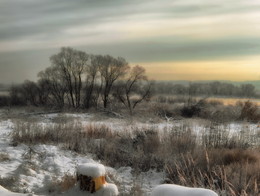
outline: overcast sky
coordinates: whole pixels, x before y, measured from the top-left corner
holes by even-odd
[[[0,0],[0,83],[21,82],[26,79],[35,80],[38,72],[50,66],[49,57],[53,54],[58,53],[61,46],[68,46],[94,54],[109,54],[115,56],[122,56],[132,65],[139,64],[145,67],[151,79],[196,80],[220,79],[231,80],[260,80],[260,0]]]

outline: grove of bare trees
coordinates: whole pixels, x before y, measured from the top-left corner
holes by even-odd
[[[14,86],[10,89],[10,93],[12,104],[17,105],[21,104],[39,106],[51,106],[59,108],[67,107],[76,108],[84,108],[99,107],[108,108],[112,99],[115,101],[122,102],[131,113],[137,104],[149,97],[151,86],[145,74],[145,69],[140,66],[130,67],[127,61],[121,57],[115,58],[109,55],[91,55],[81,51],[68,47],[62,47],[60,52],[51,56],[50,59],[51,65],[44,70],[38,73],[38,82],[26,81],[21,85]],[[139,97],[134,100],[133,97]]]

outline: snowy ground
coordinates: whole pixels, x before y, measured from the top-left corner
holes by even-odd
[[[6,118],[4,112],[0,110],[0,185],[1,185],[13,191],[21,193],[34,193],[38,195],[57,195],[55,183],[65,175],[75,175],[75,168],[80,164],[91,162],[98,162],[98,160],[94,160],[92,154],[82,155],[66,150],[61,149],[59,146],[49,145],[40,145],[28,146],[23,144],[16,145],[12,145],[11,136],[14,126],[12,119]],[[149,195],[152,188],[161,183],[165,177],[164,173],[160,173],[155,171],[150,171],[135,175],[130,167],[117,168],[117,169],[107,167],[106,170],[112,177],[111,182],[117,185],[121,195],[130,195],[136,189],[141,189],[144,195]],[[184,126],[182,122],[164,122],[155,124],[147,123],[132,123],[117,119],[93,120],[93,116],[86,114],[72,114],[68,113],[64,114],[53,113],[53,114],[30,116],[45,126],[55,123],[56,119],[68,118],[80,121],[84,126],[90,123],[103,124],[119,131],[129,129],[134,126],[137,127],[155,127],[162,131],[170,130],[173,127]],[[238,133],[246,129],[250,131],[260,131],[256,124],[230,124],[222,127],[231,133]],[[199,134],[205,132],[209,125],[205,122],[189,121],[188,125],[192,127],[195,134]],[[83,194],[78,191],[77,187],[59,195],[68,196]],[[4,195],[1,191],[0,186],[0,196]],[[1,156],[5,157],[1,161]]]
[[[10,190],[21,193],[34,193],[38,195],[57,195],[55,183],[65,175],[75,175],[75,170],[77,165],[90,162],[96,162],[99,160],[93,160],[91,154],[86,155],[82,155],[66,150],[64,150],[57,146],[51,145],[39,145],[29,146],[22,144],[17,145],[12,145],[11,138],[12,131],[14,126],[12,120],[8,119],[6,120],[0,120],[0,156],[3,155],[7,158],[3,160],[0,159],[0,185],[4,186]],[[137,185],[141,185],[141,189],[147,194],[151,192],[152,187],[160,184],[164,177],[164,174],[153,171],[142,173],[138,176],[134,175],[130,167],[115,169],[106,167],[106,170],[112,178],[113,183],[117,184],[121,195],[130,195]],[[81,119],[85,123],[89,123],[89,115],[85,114],[81,115],[75,114],[65,114],[66,117],[72,117],[77,118],[77,120]],[[42,120],[42,123],[46,124],[51,123],[52,120],[60,114],[50,114],[41,116]],[[80,193],[76,187],[69,191],[61,194],[65,196],[80,195]],[[4,195],[0,188],[0,196]]]

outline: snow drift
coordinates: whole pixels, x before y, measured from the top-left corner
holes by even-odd
[[[208,189],[200,188],[194,188],[177,185],[171,184],[162,184],[164,185],[159,185],[155,187],[152,191],[151,196],[219,196],[213,191]]]
[[[31,193],[27,194],[15,193],[11,192],[4,188],[0,185],[0,195],[3,196],[37,196],[32,194]]]

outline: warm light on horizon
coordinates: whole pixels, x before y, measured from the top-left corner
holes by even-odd
[[[238,60],[216,61],[206,61],[184,62],[159,62],[143,63],[139,64],[145,67],[148,78],[155,80],[216,80],[228,80],[237,81],[256,80],[260,80],[260,73],[259,69],[260,59],[258,56],[258,58]]]

